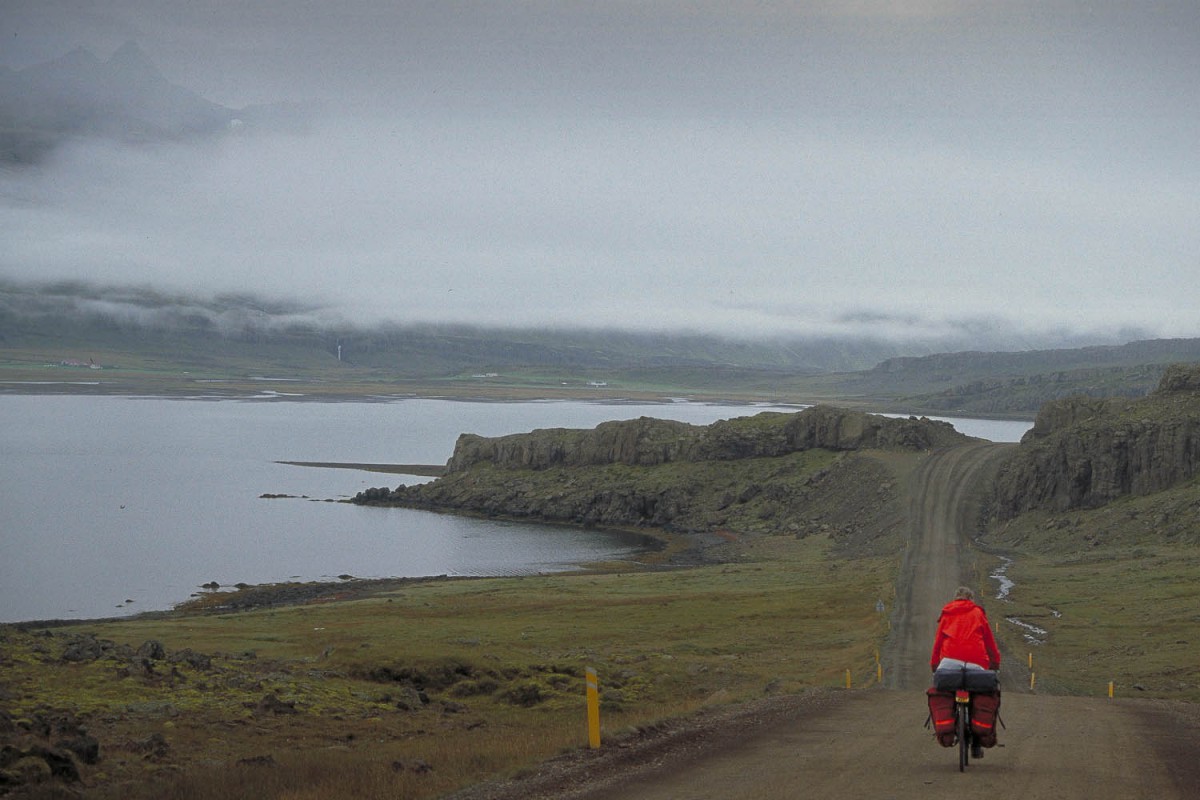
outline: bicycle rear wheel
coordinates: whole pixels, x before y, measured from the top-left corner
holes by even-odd
[[[956,732],[958,740],[959,758],[959,766],[960,772],[964,771],[969,762],[970,745],[969,741],[970,731],[967,719],[966,709],[960,706],[956,710]]]

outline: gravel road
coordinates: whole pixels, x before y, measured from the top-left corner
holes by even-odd
[[[930,454],[911,480],[911,533],[898,589],[892,631],[883,656],[886,672],[884,687],[849,691],[821,691],[798,697],[769,698],[744,706],[716,711],[598,752],[577,754],[547,764],[533,777],[507,786],[480,787],[459,796],[465,800],[554,798],[584,800],[717,800],[780,798],[869,798],[873,800],[931,800],[972,797],[1060,800],[1165,800],[1200,797],[1200,726],[1193,706],[1161,702],[1037,695],[1010,685],[1003,698],[1000,744],[960,774],[955,749],[939,747],[924,726],[929,651],[938,611],[965,577],[971,561],[967,533],[977,518],[979,493],[1005,453],[1006,445],[976,444]]]

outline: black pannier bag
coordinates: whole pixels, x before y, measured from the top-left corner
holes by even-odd
[[[964,688],[972,693],[983,692],[991,693],[999,690],[998,675],[995,670],[966,670],[964,680]]]
[[[942,669],[934,671],[933,686],[940,691],[955,691],[961,689],[973,692],[995,692],[998,688],[998,676],[995,670],[966,669],[958,667]]]
[[[952,692],[964,688],[964,669],[956,667],[947,669],[940,669],[934,672],[933,681],[933,687],[940,691],[948,691]]]

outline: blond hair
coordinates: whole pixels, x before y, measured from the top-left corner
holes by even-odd
[[[964,599],[974,601],[975,597],[975,592],[970,588],[965,586],[961,586],[956,590],[955,599]]]

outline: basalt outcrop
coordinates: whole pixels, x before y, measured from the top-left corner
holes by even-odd
[[[489,438],[470,434],[460,435],[446,470],[451,474],[467,471],[485,463],[508,469],[541,469],[620,464],[631,466],[650,466],[674,462],[728,461],[751,458],[775,457],[815,449],[838,451],[873,449],[921,450],[961,443],[967,440],[948,423],[921,418],[892,418],[823,406],[816,406],[794,414],[766,412],[753,416],[720,421],[705,426],[645,417],[634,420],[602,423],[593,429],[545,429],[523,434]]]
[[[1039,413],[1034,426],[999,474],[994,491],[994,508],[997,518],[1008,519],[1035,508],[1055,512],[1099,507],[1125,495],[1146,495],[1172,488],[1194,478],[1200,465],[1200,365],[1172,365],[1164,373],[1156,390],[1141,400],[1074,397],[1046,404]]]
[[[891,418],[820,406],[795,413],[763,413],[702,426],[650,418],[604,423],[590,430],[552,429],[501,437],[460,436],[444,476],[425,484],[366,490],[354,499],[362,505],[395,505],[544,521],[626,528],[643,526],[691,532],[787,532],[799,535],[820,531],[849,534],[874,524],[881,508],[896,496],[894,479],[878,461],[860,457],[863,451],[919,451],[972,441],[947,423],[915,418]]]

